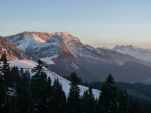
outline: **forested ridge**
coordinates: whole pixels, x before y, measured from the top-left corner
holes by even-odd
[[[82,96],[80,94],[80,90],[78,86],[81,82],[80,78],[79,78],[75,72],[71,73],[70,78],[71,82],[70,86],[70,90],[68,96],[66,96],[58,79],[56,79],[52,84],[51,78],[47,76],[43,67],[44,66],[42,61],[38,60],[38,65],[32,69],[32,72],[29,72],[28,69],[25,69],[17,67],[10,67],[10,66],[7,60],[7,56],[6,54],[2,54],[0,60],[0,109],[1,113],[143,113],[136,110],[138,104],[134,103],[136,107],[134,110],[133,107],[129,101],[129,97],[126,90],[124,89],[119,88],[117,84],[111,74],[109,74],[105,81],[103,83],[100,87],[101,90],[99,98],[95,98],[95,97],[92,92],[92,87],[89,87],[87,91],[86,90]],[[31,73],[33,74],[31,77]]]

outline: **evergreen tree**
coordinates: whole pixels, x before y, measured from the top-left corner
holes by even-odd
[[[128,111],[128,95],[125,89],[123,92],[123,90],[119,88],[117,84],[115,83],[114,79],[110,73],[106,80],[103,84],[101,90],[101,92],[98,104],[99,105],[98,110],[99,112],[106,113],[127,113]]]
[[[48,85],[47,76],[45,72],[43,70],[43,65],[42,60],[41,62],[39,59],[38,64],[34,69],[33,72],[34,70],[35,74],[32,78],[31,81],[31,86],[32,100],[32,104],[33,102],[32,107],[33,105],[32,109],[32,113],[44,113],[48,111],[47,101],[48,91]]]
[[[96,101],[93,94],[92,89],[93,88],[89,87],[89,104],[90,112],[88,113],[95,113],[96,111]]]
[[[100,107],[99,111],[103,113],[117,113],[118,109],[118,104],[119,104],[117,100],[117,88],[114,80],[111,74],[109,74],[109,75],[103,85],[102,84],[101,92],[99,100],[99,109]]]
[[[9,66],[9,64],[7,60],[7,54],[8,53],[4,52],[1,57],[0,62],[1,60],[1,69],[0,67],[1,73],[1,78],[0,76],[1,80],[1,84],[0,82],[2,88],[1,91],[2,89],[1,95],[2,93],[2,109],[3,109],[2,111],[6,113],[11,113],[9,112],[13,113],[14,111],[12,106],[11,105],[12,99],[8,98],[9,96],[10,91],[8,90],[14,91],[13,89],[9,88],[10,79],[9,79],[11,75],[11,70]]]
[[[61,83],[60,85],[58,78],[57,80],[55,80],[52,89],[53,87],[53,98],[51,102],[52,102],[51,106],[52,104],[51,108],[51,112],[56,113],[65,113],[66,101],[66,99],[64,91],[62,89]]]
[[[80,84],[82,82],[81,78],[77,76],[76,72],[72,72],[70,76],[69,75],[69,80],[77,84]]]
[[[7,72],[8,67],[7,66],[9,65],[6,65],[7,63],[6,53],[2,54],[2,55],[0,59],[0,111],[3,113],[4,111],[5,106],[6,108],[5,96],[6,98],[6,88],[7,90],[6,83],[6,77],[5,77],[7,73],[6,70]]]
[[[0,62],[1,60],[1,68],[0,69],[2,74],[0,75],[2,75],[1,78],[8,81],[8,79],[10,75],[10,69],[9,64],[7,60],[7,56],[6,52],[4,52],[1,57]]]
[[[84,113],[95,113],[96,111],[96,102],[94,96],[92,92],[92,90],[90,87],[88,90],[84,92],[82,99],[82,108]]]
[[[118,94],[119,107],[118,105],[119,108],[118,113],[128,113],[128,95],[126,90],[120,90]]]
[[[43,72],[44,63],[40,60],[38,60],[38,65],[35,67],[34,67],[32,71],[40,74],[42,72]]]
[[[29,111],[31,104],[31,100],[30,85],[30,73],[27,71],[23,72],[25,71],[22,69],[20,71],[20,75],[21,79],[17,82],[17,87],[16,85],[17,89],[17,103],[18,113],[29,113]]]
[[[47,100],[48,106],[48,113],[52,113],[53,109],[53,102],[54,100],[53,89],[51,85],[52,85],[51,79],[52,78],[48,77],[48,96]]]
[[[80,112],[80,90],[77,83],[78,83],[77,79],[77,75],[75,73],[73,77],[73,74],[71,74],[71,81],[72,79],[71,83],[69,95],[67,100],[68,110],[69,113],[76,113]]]

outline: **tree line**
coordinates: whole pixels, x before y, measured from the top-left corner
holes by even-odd
[[[44,66],[42,61],[38,60],[38,65],[32,69],[32,74],[28,70],[17,68],[19,67],[13,66],[15,67],[10,67],[9,63],[8,63],[6,54],[5,53],[1,55],[0,62],[0,112],[3,113],[128,113],[128,96],[127,91],[119,88],[118,87],[111,74],[108,76],[101,87],[101,90],[99,98],[95,98],[94,94],[91,87],[90,87],[85,91],[83,95],[80,95],[80,90],[78,84],[80,83],[80,79],[77,75],[76,73],[71,73],[70,78],[71,82],[70,84],[70,88],[68,96],[66,96],[58,79],[56,79],[52,84],[52,81],[50,77],[46,75],[46,74],[43,67]]]

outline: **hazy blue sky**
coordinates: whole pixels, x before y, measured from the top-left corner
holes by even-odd
[[[112,44],[133,44],[147,47],[151,47],[151,0],[0,0],[0,35],[8,35],[24,31],[47,31],[51,32],[56,31],[62,31],[71,32],[77,36],[86,43],[90,43],[95,45],[104,46]]]

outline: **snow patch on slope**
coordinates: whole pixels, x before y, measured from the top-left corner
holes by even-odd
[[[63,89],[65,92],[66,96],[68,96],[70,88],[70,86],[71,82],[67,80],[53,72],[47,71],[49,72],[46,72],[49,77],[51,78],[52,82],[54,82],[54,80],[58,79],[60,83],[61,84]],[[80,93],[81,97],[84,93],[84,92],[89,88],[81,85],[79,85],[80,91]],[[99,90],[94,89],[92,90],[95,97],[95,98],[99,98],[100,92]]]
[[[35,61],[24,59],[20,60],[16,59],[14,60],[9,61],[11,67],[12,66],[16,66],[22,68],[32,68],[36,66],[38,64],[34,62]]]
[[[44,57],[40,59],[45,63],[49,65],[51,64],[55,64],[53,60],[53,59],[58,57],[57,53],[56,55],[54,55],[50,57]]]
[[[42,43],[45,43],[46,41],[42,39],[38,36],[34,34],[32,34],[35,41]]]
[[[11,40],[11,42],[16,42],[17,47],[25,52],[27,48],[31,47],[32,48],[36,48],[40,46],[41,44],[45,43],[45,40],[42,39],[38,36],[34,34],[30,35],[31,34],[25,34],[25,35],[21,37],[17,35],[18,36],[15,36],[9,40]]]

